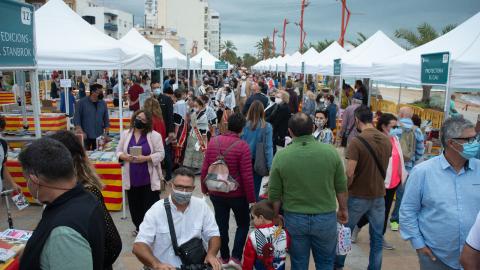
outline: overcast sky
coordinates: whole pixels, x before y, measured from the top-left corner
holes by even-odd
[[[430,23],[440,31],[443,26],[454,23],[459,24],[480,11],[480,0],[346,0],[352,14],[346,36],[347,40],[355,40],[358,31],[363,33],[368,37],[380,29],[393,39],[394,29],[403,28],[413,29],[418,25],[424,22]],[[293,23],[299,21],[301,0],[209,0],[209,6],[220,13],[222,28],[222,40],[232,40],[238,49],[238,53],[256,53],[255,44],[263,37],[268,35],[271,39],[274,26],[281,31],[283,26],[283,19],[287,18],[291,23],[287,26],[287,53],[293,53],[299,49],[299,27]],[[306,8],[304,27],[307,34],[306,43],[327,39],[337,40],[340,32],[341,14],[341,2],[334,0],[310,0],[310,5]],[[98,3],[131,12],[135,15],[136,24],[143,21],[144,0],[97,0]],[[281,42],[277,39],[276,44],[277,48],[281,48]]]

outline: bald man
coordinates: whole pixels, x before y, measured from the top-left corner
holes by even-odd
[[[401,108],[400,109],[398,115],[399,120],[398,125],[399,123],[399,128],[392,129],[392,133],[397,136],[401,142],[403,136],[410,136],[414,135],[415,139],[415,145],[413,145],[414,149],[401,149],[404,154],[411,152],[412,154],[410,157],[405,159],[405,167],[408,173],[417,163],[421,162],[424,152],[424,136],[420,128],[415,127],[412,120],[412,117],[414,113],[412,108],[406,106]],[[400,185],[397,190],[396,195],[396,200],[394,210],[390,219],[391,231],[398,231],[399,223],[399,211],[404,190],[404,185]]]

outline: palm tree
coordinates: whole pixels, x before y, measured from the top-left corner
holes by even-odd
[[[357,36],[358,36],[356,40],[354,41],[346,41],[355,47],[357,47],[365,41],[367,40],[367,38],[363,33],[359,32],[357,32]]]
[[[313,47],[317,52],[321,52],[322,51],[332,44],[335,41],[333,40],[328,40],[326,39],[322,41],[317,41],[317,44],[309,43],[308,47]]]
[[[248,53],[245,53],[243,56],[242,62],[244,67],[249,68],[258,62],[258,60],[252,55]]]
[[[445,34],[454,29],[458,25],[454,24],[449,24],[442,28],[440,35],[435,28],[431,25],[425,22],[417,26],[417,32],[408,29],[402,28],[395,30],[395,37],[403,40],[407,42],[406,49],[411,49],[420,46],[429,42]],[[424,85],[422,87],[423,90],[422,95],[422,102],[429,103],[430,99],[430,95],[432,86]]]
[[[220,46],[221,50],[221,55],[220,59],[223,60],[227,61],[232,64],[236,63],[237,59],[236,51],[237,49],[233,42],[229,40],[227,40]]]
[[[258,59],[267,59],[271,57],[274,57],[273,52],[273,44],[270,40],[269,37],[265,37],[256,43],[255,48],[257,49],[257,53]]]

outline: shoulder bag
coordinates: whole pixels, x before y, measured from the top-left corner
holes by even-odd
[[[384,179],[386,178],[386,174],[385,170],[381,165],[380,161],[379,161],[377,156],[374,152],[371,146],[365,139],[360,136],[355,137],[357,138],[362,142],[369,152],[373,158],[376,164],[379,171],[380,171],[381,175],[383,178]]]
[[[193,238],[188,241],[180,246],[178,246],[172,215],[171,210],[171,206],[169,200],[169,198],[165,198],[164,202],[164,206],[166,211],[169,228],[171,239],[172,245],[176,256],[180,258],[183,266],[196,265],[203,264],[207,254],[203,245],[203,240],[200,238]]]

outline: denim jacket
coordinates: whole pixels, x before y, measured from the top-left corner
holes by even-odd
[[[265,128],[260,128],[258,127],[253,131],[250,126],[252,124],[248,121],[245,127],[244,126],[243,133],[241,139],[247,142],[250,148],[250,151],[253,159],[255,158],[256,150],[257,143],[261,142],[262,137],[262,133],[265,129],[265,155],[268,169],[270,169],[272,164],[273,156],[273,140],[272,142],[273,134],[273,129],[270,123],[267,122]]]

